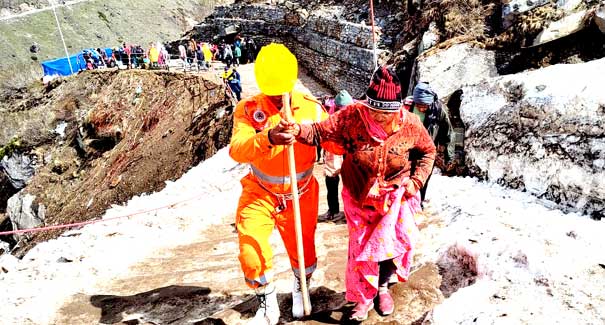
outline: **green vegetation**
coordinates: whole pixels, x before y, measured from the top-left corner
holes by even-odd
[[[21,147],[21,144],[18,138],[13,138],[8,144],[3,147],[0,148],[0,160],[2,160],[4,156],[8,156],[12,154],[13,152]]]
[[[105,14],[103,12],[99,11],[98,12],[98,17],[108,25],[109,25],[109,21]]]

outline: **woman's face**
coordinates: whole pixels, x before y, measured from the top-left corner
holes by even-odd
[[[428,104],[416,103],[415,104],[416,108],[421,112],[425,112],[429,109],[429,105]]]
[[[369,112],[370,115],[375,122],[382,125],[388,125],[394,121],[398,115],[398,111],[392,112],[387,112],[370,109]]]

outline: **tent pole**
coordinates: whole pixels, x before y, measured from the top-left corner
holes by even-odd
[[[68,63],[70,68],[71,74],[74,74],[73,68],[69,57],[69,53],[67,49],[63,34],[60,25],[55,8],[55,1],[53,0],[49,0],[49,5],[50,3],[55,18],[58,29],[63,45]]]

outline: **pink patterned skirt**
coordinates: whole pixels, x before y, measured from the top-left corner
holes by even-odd
[[[400,281],[406,281],[409,275],[413,254],[413,249],[417,240],[419,231],[413,216],[421,210],[419,193],[408,199],[404,199],[404,186],[396,190],[374,190],[374,195],[361,204],[353,199],[345,187],[342,192],[344,207],[349,233],[349,244],[346,277],[346,300],[353,302],[360,302],[367,304],[377,295],[379,278],[379,262],[387,260],[393,260]]]

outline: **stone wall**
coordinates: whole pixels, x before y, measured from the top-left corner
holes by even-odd
[[[296,55],[301,65],[307,69],[309,73],[321,80],[334,90],[346,89],[356,97],[360,97],[364,91],[374,67],[373,60],[371,27],[342,20],[321,11],[314,11],[310,12],[293,4],[273,6],[261,4],[241,4],[229,6],[219,6],[205,22],[197,26],[192,36],[207,39],[209,35],[221,35],[226,28],[237,25],[237,29],[245,37],[254,37],[258,44],[262,45],[272,41],[282,42]]]

